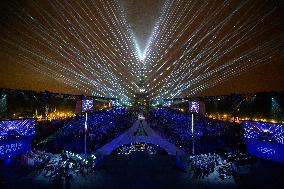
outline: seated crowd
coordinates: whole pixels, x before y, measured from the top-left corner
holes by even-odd
[[[115,108],[108,110],[104,110],[94,113],[88,115],[87,122],[87,147],[88,151],[93,151],[97,149],[113,139],[118,136],[127,129],[133,125],[135,118],[132,112],[127,110],[123,108]],[[85,123],[85,116],[78,119],[74,119],[74,121],[69,123],[61,128],[54,136],[50,137],[55,145],[53,146],[57,146],[59,150],[64,149],[70,150],[78,152],[83,152],[84,147]]]
[[[67,151],[63,151],[58,154],[47,153],[43,151],[35,150],[34,151],[22,156],[22,160],[27,158],[27,162],[38,162],[34,164],[27,163],[26,166],[38,171],[39,175],[45,178],[50,182],[56,185],[62,185],[64,181],[66,184],[70,183],[71,179],[77,176],[82,176],[84,177],[89,174],[92,173],[99,167],[103,157],[98,158],[92,154],[86,155],[76,154],[72,152]]]
[[[219,165],[220,159],[220,157],[216,154],[212,154],[208,153],[210,154],[203,154],[194,156],[190,156],[191,166],[191,168],[196,176],[199,178],[203,178],[214,172],[216,166]]]
[[[241,143],[241,128],[239,124],[210,119],[200,115],[194,115],[194,125],[193,132],[192,134],[191,121],[191,114],[187,114],[170,109],[166,108],[159,108],[150,112],[147,118],[148,123],[150,123],[151,127],[177,146],[181,147],[186,153],[191,153],[192,145],[193,140],[197,145],[195,151],[200,152],[204,152],[211,151],[217,148],[222,148],[226,146],[235,145]]]
[[[223,180],[224,179],[232,177],[230,176],[238,177],[239,174],[244,174],[247,169],[251,169],[255,167],[256,159],[243,153],[235,152],[234,153],[230,152],[226,153],[222,156],[215,153],[209,153],[205,154],[193,155],[189,157],[189,166],[190,168],[193,172],[195,177],[204,179],[206,177],[213,173],[218,174],[219,178]]]

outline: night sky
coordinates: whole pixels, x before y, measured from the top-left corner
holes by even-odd
[[[283,0],[263,1],[256,0],[238,1],[212,1],[184,0],[178,1],[154,0],[120,0],[114,1],[92,0],[64,1],[58,0],[53,1],[43,0],[38,1],[26,0],[2,0],[0,6],[0,87],[17,89],[46,90],[56,92],[117,97],[125,99],[133,97],[135,92],[139,91],[139,82],[141,78],[145,78],[145,88],[151,99],[180,97],[190,95],[215,95],[235,93],[243,93],[267,91],[284,91],[284,11]]]

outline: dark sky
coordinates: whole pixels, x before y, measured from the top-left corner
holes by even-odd
[[[125,47],[120,47],[122,38],[116,41],[116,37],[123,34],[117,34],[119,26],[115,25],[108,27],[109,9],[103,1],[95,0],[91,1],[83,0],[73,3],[69,1],[54,1],[55,9],[48,0],[40,0],[39,4],[30,0],[2,0],[0,4],[1,15],[0,24],[0,87],[17,89],[48,90],[54,92],[81,94],[91,94],[92,86],[95,91],[105,91],[103,95],[110,92],[99,85],[94,86],[90,84],[92,80],[103,83],[103,87],[115,89],[117,85],[112,83],[113,79],[106,80],[110,77],[94,65],[92,67],[102,79],[100,80],[88,66],[80,63],[90,59],[99,62],[104,66],[121,81],[121,86],[129,92],[129,97],[136,89],[127,89],[133,80],[137,83],[139,74],[135,74],[136,67],[131,65],[127,58],[132,56],[130,50],[124,51]],[[249,69],[245,69],[238,74],[226,78],[214,85],[209,83],[222,77],[218,74],[196,83],[179,95],[183,96],[187,95],[199,85],[209,86],[202,91],[198,91],[197,95],[213,95],[269,91],[284,91],[284,85],[284,43],[282,34],[284,34],[284,16],[283,2],[275,0],[258,3],[260,1],[249,1],[248,6],[241,9],[240,15],[250,8],[253,8],[248,13],[248,17],[255,15],[264,15],[273,9],[271,14],[265,18],[264,22],[254,29],[256,36],[264,31],[261,35],[244,44],[227,55],[220,58],[209,68],[212,70],[223,64],[232,57],[242,53],[247,49],[251,49],[279,36],[279,40],[274,43],[260,53],[256,52],[253,56],[252,61],[257,61],[269,53],[273,54],[271,61],[264,62]],[[156,24],[160,16],[165,0],[118,0],[120,6],[124,9],[127,21],[133,33],[141,51],[145,49]],[[189,12],[183,20],[184,27],[194,15],[199,15],[191,26],[165,56],[163,60],[158,60],[160,56],[152,58],[154,64],[161,65],[165,59],[172,58],[163,69],[163,75],[159,76],[160,72],[152,71],[148,78],[150,87],[155,87],[160,81],[166,83],[163,79],[169,74],[164,70],[182,55],[181,51],[185,42],[192,34],[194,30],[199,27],[203,17],[194,12]],[[211,26],[217,25],[223,20],[222,15],[228,16],[241,1],[234,0],[222,14],[209,24],[207,30]],[[59,69],[58,65],[51,65],[45,58],[76,71],[91,80],[81,80],[69,73]],[[172,13],[177,13],[165,26],[173,26],[178,19],[178,15],[188,1],[184,1],[180,8]],[[224,37],[229,28],[238,22],[238,16],[226,25],[219,35]],[[176,38],[177,33],[172,33],[168,38],[158,35],[157,39],[167,39],[167,46]],[[219,9],[222,2],[217,0],[214,5],[211,1],[201,14],[205,14],[212,5]],[[89,23],[90,28],[86,28],[85,33],[80,33],[81,19]],[[207,46],[203,46],[192,52],[192,56],[206,50]],[[190,80],[205,72],[204,70],[196,70]],[[191,1],[197,3],[195,9],[210,1]],[[62,12],[71,12],[65,16],[73,23],[69,23],[62,16]],[[200,32],[196,40],[202,39],[206,34]],[[59,75],[63,75],[68,84],[58,79]],[[70,86],[69,80],[75,81],[78,87]],[[81,54],[74,53],[72,46],[80,50]],[[98,58],[94,57],[96,52],[105,56]],[[81,85],[87,85],[86,91],[81,89]],[[65,47],[63,40],[67,40],[69,45]],[[222,46],[224,51],[231,46]],[[94,47],[88,39],[98,45]],[[108,49],[117,54],[112,56]],[[178,72],[177,77],[186,73]],[[67,27],[74,24],[74,28],[69,29]],[[272,28],[268,23],[275,23]],[[89,38],[94,31],[94,38]],[[181,31],[183,25],[176,29]],[[49,37],[54,35],[53,42]],[[60,43],[66,51],[59,47]],[[68,60],[74,61],[73,66]],[[158,85],[154,90],[161,89]],[[102,10],[102,16],[97,12]],[[39,7],[45,11],[41,13]],[[34,20],[30,19],[28,15],[32,16]],[[240,19],[241,24],[246,21]],[[104,29],[98,31],[99,26]],[[44,43],[51,45],[44,47]],[[35,52],[42,57],[35,56]],[[119,63],[127,62],[123,66]],[[63,59],[62,53],[67,56]],[[54,26],[55,32],[50,28]],[[45,29],[48,35],[44,35]],[[23,52],[22,44],[25,44]],[[108,63],[113,67],[107,67]],[[181,65],[188,63],[184,61]],[[66,29],[60,28],[63,25]],[[116,91],[117,94],[123,91]],[[59,12],[53,10],[63,10]],[[38,23],[44,27],[39,27]],[[61,37],[67,35],[68,38]],[[105,43],[107,48],[103,47]],[[233,42],[237,41],[236,37]],[[58,22],[54,18],[58,18]],[[133,74],[129,73],[133,70]]]

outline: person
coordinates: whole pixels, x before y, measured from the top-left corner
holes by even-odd
[[[69,167],[70,163],[66,163],[65,168],[65,176],[67,177],[69,174]]]
[[[83,163],[79,163],[80,174],[83,175],[84,170],[84,166],[81,164]]]

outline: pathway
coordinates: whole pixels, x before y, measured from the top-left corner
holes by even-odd
[[[141,142],[154,144],[159,146],[166,150],[169,155],[175,155],[177,151],[178,155],[185,155],[185,152],[178,148],[173,144],[169,142],[156,133],[152,128],[150,128],[145,120],[142,120],[142,123],[145,130],[147,134],[147,136],[134,136],[134,134],[137,130],[139,126],[140,122],[140,120],[138,120],[133,124],[134,125],[130,128],[124,133],[119,136],[99,149],[94,153],[97,155],[110,155],[112,151],[119,147],[119,146],[136,142]]]

